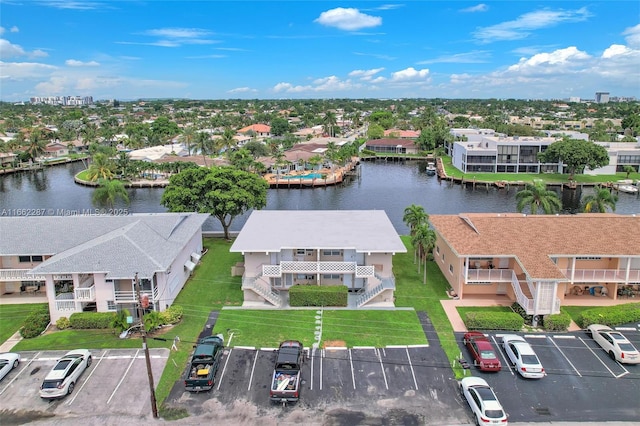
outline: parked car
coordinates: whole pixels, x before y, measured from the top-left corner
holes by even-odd
[[[518,335],[504,335],[502,338],[503,346],[506,354],[510,361],[515,367],[520,375],[525,378],[543,378],[546,374],[543,367],[533,349],[527,341],[522,337]]]
[[[587,332],[601,348],[607,352],[611,358],[621,363],[636,364],[640,364],[640,353],[626,337],[622,334],[605,325],[597,324],[592,324],[587,327]]]
[[[460,393],[469,405],[473,413],[476,425],[508,425],[508,417],[496,396],[493,390],[484,379],[477,377],[465,377],[459,383]]]
[[[0,353],[0,381],[13,369],[18,367],[20,360],[20,355],[17,353],[13,353],[7,352],[9,353]]]
[[[59,359],[45,378],[40,388],[40,397],[47,399],[63,397],[72,393],[75,386],[79,378],[86,369],[91,365],[92,359],[90,351],[85,349],[77,349],[69,352]]]
[[[463,338],[463,342],[472,356],[474,366],[478,367],[481,371],[500,371],[501,367],[501,363],[497,356],[497,354],[492,343],[483,333],[476,331],[471,331],[464,334]]]

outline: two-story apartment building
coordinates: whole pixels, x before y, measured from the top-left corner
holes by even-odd
[[[430,215],[430,222],[436,233],[436,242],[433,254],[436,262],[449,284],[461,299],[490,295],[505,295],[520,304],[530,315],[558,314],[562,302],[575,296],[588,297],[603,296],[616,300],[620,297],[640,296],[640,216],[608,214],[542,215],[468,213],[457,215]]]
[[[140,280],[141,294],[149,300],[151,309],[163,311],[172,303],[198,262],[202,252],[202,226],[209,214],[185,213],[160,213],[119,216],[98,215],[9,217],[0,217],[0,303],[5,303],[15,297],[21,297],[20,302],[42,302],[43,295],[48,303],[52,322],[77,312],[92,310],[100,312],[118,311],[125,307],[135,316],[137,299],[134,284],[136,273]]]
[[[295,284],[342,285],[349,287],[349,306],[354,308],[366,306],[394,306],[395,279],[392,268],[393,254],[407,251],[385,212],[381,210],[362,210],[340,211],[319,210],[307,211],[263,211],[253,211],[229,251],[242,253],[244,257],[244,270],[242,280],[245,306],[261,306],[282,307],[287,305],[288,289]]]

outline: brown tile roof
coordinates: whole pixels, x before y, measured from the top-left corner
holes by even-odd
[[[366,144],[368,146],[392,146],[394,147],[400,145],[406,147],[416,147],[415,141],[406,139],[400,139],[386,138],[384,139],[372,139],[367,141]]]
[[[515,256],[532,279],[552,279],[565,278],[561,272],[551,260],[550,256],[595,256],[604,257],[640,255],[640,216],[608,214],[550,215],[497,214],[476,214],[470,213],[457,215],[430,215],[430,221],[438,235],[448,243],[459,256]]]
[[[246,133],[250,131],[253,131],[257,133],[269,133],[271,128],[267,125],[263,124],[252,124],[254,125],[247,126],[237,131],[240,133]]]

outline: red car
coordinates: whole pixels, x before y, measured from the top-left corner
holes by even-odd
[[[465,334],[463,338],[463,342],[473,357],[473,364],[482,371],[500,371],[501,367],[501,363],[491,342],[483,333],[475,331],[470,331]]]

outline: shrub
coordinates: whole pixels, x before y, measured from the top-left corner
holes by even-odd
[[[612,327],[628,323],[640,321],[640,303],[630,303],[622,305],[602,307],[598,307],[586,310],[581,313],[577,321],[576,321],[581,328],[585,328],[592,324],[602,324]]]
[[[161,320],[161,324],[164,325],[174,324],[178,323],[181,319],[183,315],[183,308],[178,305],[173,305],[164,311],[159,313]]]
[[[466,327],[470,330],[521,330],[524,324],[524,321],[522,317],[516,313],[512,312],[495,312],[474,311],[470,312],[467,312],[464,320]]]
[[[290,288],[289,292],[290,306],[333,306],[346,307],[348,298],[348,288],[343,285],[330,285],[326,286],[310,285],[295,285]]]
[[[143,316],[143,321],[146,332],[149,332],[159,327],[162,323],[161,317],[159,312],[155,311],[151,311]]]
[[[566,331],[571,323],[571,317],[567,313],[561,312],[563,313],[548,315],[544,316],[544,329],[547,331]]]
[[[60,330],[63,330],[69,328],[71,324],[70,323],[69,319],[66,317],[60,317],[56,322],[56,328]]]
[[[524,321],[524,323],[531,325],[533,320],[533,315],[531,315],[527,314],[525,309],[524,309],[519,303],[515,302],[511,305],[511,309],[522,317]]]
[[[106,329],[111,328],[116,314],[112,312],[78,312],[72,314],[69,319],[72,328],[77,329]]]
[[[23,325],[20,330],[21,335],[24,339],[37,337],[45,331],[50,321],[48,306],[44,306],[34,310],[26,317]]]
[[[125,308],[116,313],[112,320],[111,327],[118,331],[123,331],[127,329],[132,325],[127,322],[127,318],[131,315],[130,314],[129,310]]]

